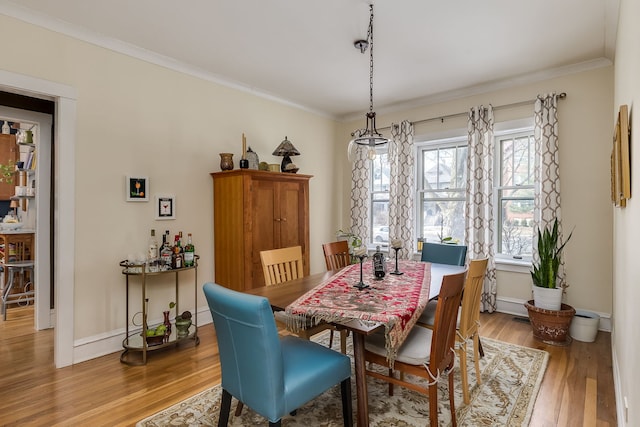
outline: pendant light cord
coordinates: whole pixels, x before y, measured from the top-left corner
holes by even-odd
[[[373,11],[373,3],[370,6],[370,19],[367,37],[368,42],[369,40],[370,58],[370,113],[374,112],[373,111],[373,47],[374,49],[373,42],[373,20],[374,16]]]

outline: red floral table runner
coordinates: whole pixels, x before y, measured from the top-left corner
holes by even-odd
[[[430,263],[409,261],[399,261],[399,270],[405,274],[396,276],[387,273],[383,280],[375,280],[371,261],[362,264],[362,281],[370,287],[362,290],[353,287],[360,282],[360,264],[350,265],[323,282],[286,307],[286,313],[291,315],[292,321],[290,327],[293,331],[304,327],[306,319],[311,318],[314,324],[320,321],[335,323],[346,323],[353,320],[358,320],[375,324],[380,323],[385,326],[387,356],[390,361],[394,361],[398,350],[424,309],[429,299],[430,277]],[[388,263],[388,272],[393,271],[395,266]]]

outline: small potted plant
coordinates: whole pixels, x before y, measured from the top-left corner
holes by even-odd
[[[177,338],[183,338],[189,335],[189,329],[192,323],[192,315],[190,311],[185,311],[175,317],[175,324],[177,332]]]
[[[571,237],[572,232],[563,243],[559,231],[559,224],[556,217],[552,226],[546,228],[542,231],[538,230],[538,260],[534,264],[531,273],[534,299],[525,303],[533,329],[534,336],[546,342],[559,343],[566,342],[571,321],[575,313],[575,308],[561,302],[562,296],[565,286],[558,283],[558,274],[562,259],[562,251]]]
[[[572,236],[571,232],[565,241],[561,243],[559,232],[559,224],[557,218],[554,221],[553,226],[545,228],[543,232],[538,229],[538,240],[537,244],[539,261],[534,264],[531,273],[533,284],[534,302],[537,307],[553,310],[559,310],[561,307],[561,301],[564,287],[561,283],[559,287],[558,278],[559,268],[562,261],[562,251]]]

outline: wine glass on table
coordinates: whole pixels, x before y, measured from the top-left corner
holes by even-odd
[[[391,242],[391,246],[395,251],[395,270],[389,274],[397,275],[401,275],[404,273],[399,271],[398,266],[398,252],[401,248],[402,250],[403,245],[402,241],[399,239],[392,239]]]
[[[363,262],[367,255],[367,250],[365,246],[360,246],[354,250],[354,256],[358,258],[360,263],[360,279],[358,284],[354,285],[357,289],[362,290],[367,288],[370,286],[363,282]]]

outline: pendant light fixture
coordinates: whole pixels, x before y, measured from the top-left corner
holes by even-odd
[[[358,40],[354,42],[354,47],[364,54],[369,48],[370,58],[370,83],[369,87],[370,99],[370,108],[366,115],[366,129],[361,129],[353,133],[354,138],[350,141],[348,150],[350,159],[354,155],[358,145],[369,147],[369,159],[375,158],[376,152],[376,148],[388,143],[389,139],[383,137],[376,127],[376,114],[373,110],[373,68],[374,64],[373,53],[373,3],[370,6],[370,19],[367,36],[367,40]]]

